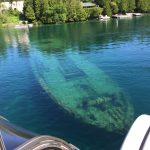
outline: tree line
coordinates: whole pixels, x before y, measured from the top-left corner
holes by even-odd
[[[113,14],[120,13],[124,14],[128,12],[142,12],[146,13],[150,12],[150,0],[95,0],[95,1],[98,5],[104,9],[103,12],[103,13],[108,15],[111,16]],[[92,0],[87,0],[90,1]]]
[[[92,18],[96,18],[101,14],[110,16],[113,14],[121,13],[124,14],[128,12],[146,12],[146,13],[150,12],[150,0],[82,0],[84,2],[93,2],[97,5],[96,7],[88,8],[83,8],[83,7],[80,0],[24,0],[24,7],[23,12],[24,18],[30,22],[37,22],[47,24],[51,23],[64,22],[84,21]],[[8,0],[12,3],[14,1],[20,1],[18,0]],[[3,1],[5,0],[0,0],[0,2]]]
[[[66,22],[83,21],[88,19],[89,18],[98,17],[102,12],[102,8],[98,7],[88,9],[84,9],[82,5],[80,0],[25,0],[24,3],[24,10],[23,10],[25,18],[30,22],[34,22],[35,21],[40,22],[45,24],[47,23]]]

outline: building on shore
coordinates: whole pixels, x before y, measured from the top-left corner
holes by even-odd
[[[23,12],[23,10],[24,0],[20,0],[16,1],[15,0],[11,3],[9,0],[2,0],[4,1],[0,3],[1,7],[0,6],[0,11],[7,10],[11,8],[14,10],[15,9],[19,11],[19,12]],[[81,4],[83,7],[84,8],[91,8],[96,6],[96,4],[92,2],[81,2]]]
[[[83,7],[84,8],[91,8],[96,6],[96,4],[91,2],[81,2],[81,4]]]
[[[23,8],[24,2],[23,0],[18,1],[14,1],[11,3],[7,0],[4,1],[0,3],[1,7],[0,5],[0,11],[7,10],[11,8],[14,10],[16,9],[17,10],[20,12],[23,12]]]

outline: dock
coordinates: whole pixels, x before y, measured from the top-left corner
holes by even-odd
[[[136,16],[134,17],[138,16],[142,16],[142,14],[140,13],[133,13],[133,16]]]
[[[132,13],[128,13],[126,14],[120,14],[112,15],[112,18],[121,19],[128,18],[132,18],[133,14]]]

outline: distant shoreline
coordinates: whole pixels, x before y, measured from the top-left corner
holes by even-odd
[[[37,21],[34,25],[34,23],[29,23],[25,24],[21,23],[20,24],[16,23],[17,24],[13,23],[1,24],[0,29],[3,28],[10,28],[19,29],[23,29],[30,28],[34,26],[38,26],[49,25],[62,24],[75,23],[75,21],[74,22],[70,22],[60,23],[56,23],[42,24],[38,24]],[[110,18],[115,19],[121,19],[132,18],[136,18],[136,16],[128,17],[122,17],[118,18],[120,17],[114,17],[115,15],[112,15]],[[132,15],[138,13],[137,11],[136,13],[132,13],[120,14],[116,14],[116,15],[117,16],[126,16],[127,14],[131,14]],[[150,15],[150,13],[141,13],[140,12],[141,16],[137,16],[137,17],[141,17],[145,15]],[[85,21],[76,21],[77,22],[84,22],[94,20],[97,18],[94,19],[90,19]],[[101,21],[103,21],[98,18],[97,19]],[[24,22],[22,20],[19,21]]]

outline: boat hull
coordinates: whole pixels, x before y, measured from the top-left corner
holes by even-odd
[[[121,88],[116,84],[100,69],[95,65],[87,60],[83,57],[78,54],[71,55],[67,54],[62,56],[57,56],[53,55],[45,56],[41,53],[32,56],[31,63],[33,71],[37,79],[41,85],[45,90],[52,98],[59,105],[77,118],[90,125],[92,125],[100,128],[104,128],[108,131],[121,131],[128,127],[132,121],[133,115],[133,109],[129,101],[129,97],[123,92]]]

